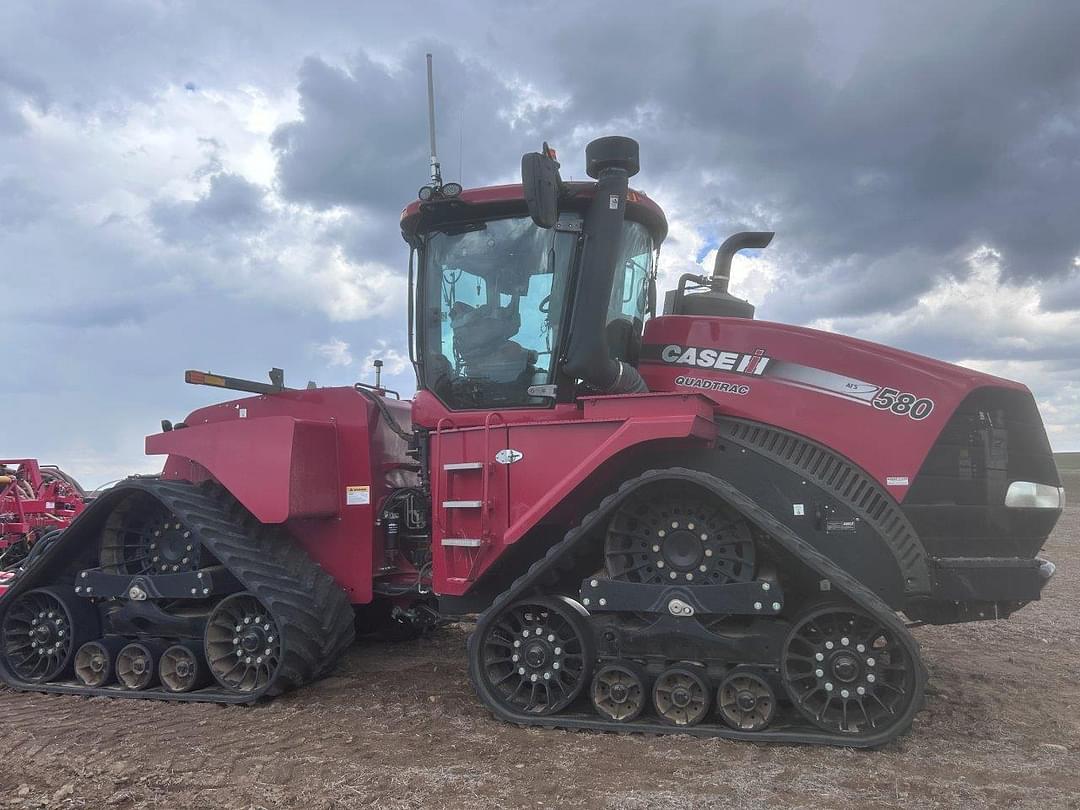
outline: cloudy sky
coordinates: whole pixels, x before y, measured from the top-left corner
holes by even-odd
[[[565,175],[583,176],[583,145],[598,134],[628,134],[641,141],[643,170],[635,182],[665,207],[672,227],[661,261],[665,279],[710,263],[717,242],[738,229],[775,229],[773,248],[735,264],[735,291],[757,303],[759,317],[841,331],[1022,380],[1036,393],[1056,449],[1080,451],[1080,5],[1072,2],[734,3],[626,2],[608,5],[493,2],[461,4],[98,2],[93,4],[8,0],[0,5],[0,303],[4,340],[0,455],[38,455],[95,485],[160,463],[142,456],[142,439],[163,418],[179,419],[215,394],[182,384],[182,370],[194,367],[261,379],[271,366],[285,367],[288,383],[342,384],[370,377],[370,360],[382,356],[395,386],[412,388],[404,356],[406,252],[396,219],[427,175],[424,52],[435,54],[439,139],[445,177],[473,185],[515,180],[520,155],[547,139],[559,149]]]

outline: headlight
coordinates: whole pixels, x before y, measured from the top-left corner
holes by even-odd
[[[1064,506],[1065,498],[1064,488],[1044,484],[1022,481],[1017,481],[1010,484],[1005,497],[1005,505],[1009,507],[1026,508],[1038,508],[1059,509]]]

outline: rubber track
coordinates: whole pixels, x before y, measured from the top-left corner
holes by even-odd
[[[354,639],[353,611],[347,595],[325,571],[313,561],[282,527],[260,523],[220,485],[165,481],[158,479],[132,479],[113,488],[103,497],[112,502],[123,496],[117,492],[139,490],[149,493],[170,510],[241,583],[262,602],[276,622],[281,638],[281,660],[274,679],[258,692],[240,694],[215,686],[194,692],[178,694],[159,690],[133,691],[115,687],[90,688],[72,683],[29,684],[16,679],[0,665],[0,674],[9,685],[21,690],[154,699],[235,703],[248,703],[295,688],[325,675]],[[64,536],[35,568],[39,571],[67,545]],[[79,535],[77,521],[66,532],[72,535]],[[19,582],[19,592],[38,583]]]
[[[927,676],[917,642],[897,615],[883,600],[773,517],[735,487],[709,474],[685,468],[669,468],[650,471],[623,483],[618,490],[607,497],[559,542],[555,544],[483,612],[467,642],[469,673],[476,694],[496,718],[519,725],[575,730],[590,729],[619,733],[680,734],[761,742],[820,744],[864,748],[884,745],[909,730],[914,715],[922,706]],[[828,732],[808,723],[804,726],[773,727],[757,732],[738,731],[723,725],[672,726],[656,721],[636,721],[629,723],[603,720],[592,712],[538,716],[508,710],[490,699],[483,687],[478,668],[480,638],[487,623],[508,605],[546,585],[554,587],[561,577],[560,561],[572,558],[576,546],[588,538],[620,503],[642,487],[670,480],[679,480],[702,486],[718,495],[755,524],[783,549],[791,554],[857,605],[881,621],[906,648],[915,668],[915,691],[907,712],[891,726],[875,734],[859,735]]]

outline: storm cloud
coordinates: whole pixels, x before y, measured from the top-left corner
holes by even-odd
[[[66,6],[13,2],[0,9],[0,260],[5,272],[5,330],[22,336],[7,369],[6,406],[21,413],[18,430],[0,426],[0,451],[45,456],[96,482],[155,465],[141,457],[141,435],[207,398],[177,383],[184,367],[206,367],[252,378],[283,364],[294,381],[348,382],[367,374],[370,360],[382,355],[395,388],[411,387],[404,345],[404,251],[397,216],[428,176],[424,52],[435,53],[439,144],[445,177],[473,185],[514,180],[520,155],[547,140],[558,148],[565,176],[582,176],[584,143],[600,134],[625,133],[642,142],[642,173],[633,181],[667,209],[672,231],[660,260],[665,281],[707,265],[725,235],[746,228],[777,230],[770,249],[735,261],[734,291],[753,299],[761,317],[841,331],[1023,380],[1035,390],[1057,449],[1080,449],[1080,48],[1080,7],[1073,3],[995,4],[971,1],[943,4],[633,3],[576,5],[570,14],[538,4],[475,3],[467,16],[445,4],[419,4],[405,21],[400,9],[331,2]],[[49,375],[40,374],[42,346],[48,346]]]

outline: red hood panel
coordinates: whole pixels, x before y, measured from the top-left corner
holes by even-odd
[[[720,412],[777,426],[812,439],[846,456],[874,476],[898,500],[903,500],[925,457],[952,413],[971,390],[989,386],[1028,391],[1020,384],[936,360],[841,335],[770,322],[718,317],[666,316],[651,320],[645,327],[640,370],[651,391],[696,391],[714,400]]]

